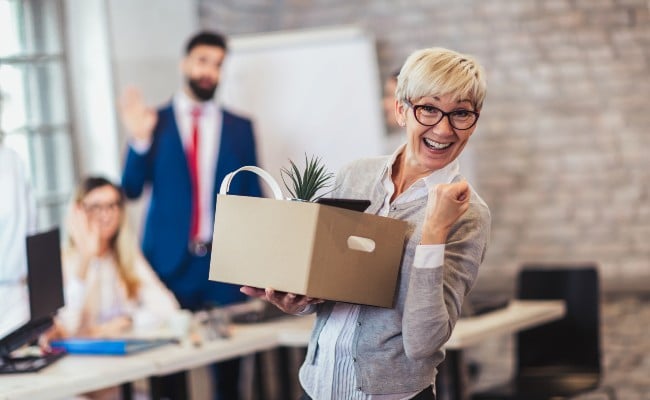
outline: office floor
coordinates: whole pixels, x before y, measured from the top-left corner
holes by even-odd
[[[650,400],[650,295],[604,295],[601,311],[604,378],[603,383],[614,388],[619,400]],[[504,337],[487,341],[479,346],[469,349],[466,354],[467,359],[481,362],[480,373],[474,384],[478,388],[484,388],[507,379],[512,372],[513,343],[511,339]],[[605,396],[595,393],[578,397],[575,400],[600,400]]]

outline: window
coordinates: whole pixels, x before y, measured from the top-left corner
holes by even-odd
[[[75,184],[75,165],[73,152],[67,79],[67,69],[62,26],[62,0],[0,0],[0,83],[0,140],[20,154],[24,161],[37,197],[39,227],[43,228],[61,224],[64,210]]]

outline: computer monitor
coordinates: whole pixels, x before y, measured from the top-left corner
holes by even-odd
[[[39,369],[47,365],[47,361],[38,362],[22,359],[12,359],[10,355],[13,351],[24,345],[35,341],[39,336],[53,325],[53,319],[59,308],[63,307],[64,302],[59,228],[27,237],[26,242],[27,264],[27,282],[18,282],[13,285],[0,285],[0,298],[4,302],[12,304],[11,321],[2,325],[3,331],[0,331],[0,373],[29,372]]]

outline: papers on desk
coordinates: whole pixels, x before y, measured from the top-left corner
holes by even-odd
[[[162,346],[171,343],[178,343],[178,340],[169,338],[155,339],[135,339],[129,338],[117,339],[95,338],[72,338],[68,339],[53,341],[49,345],[54,349],[61,349],[70,354],[107,355],[126,355]]]

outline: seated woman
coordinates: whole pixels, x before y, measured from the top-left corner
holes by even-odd
[[[158,329],[180,308],[173,295],[162,283],[142,255],[137,245],[137,240],[127,225],[127,217],[124,207],[124,196],[120,187],[101,177],[89,177],[82,182],[77,191],[67,219],[67,240],[62,251],[65,295],[65,307],[59,311],[57,323],[59,336],[107,337],[118,336],[127,331]]]

